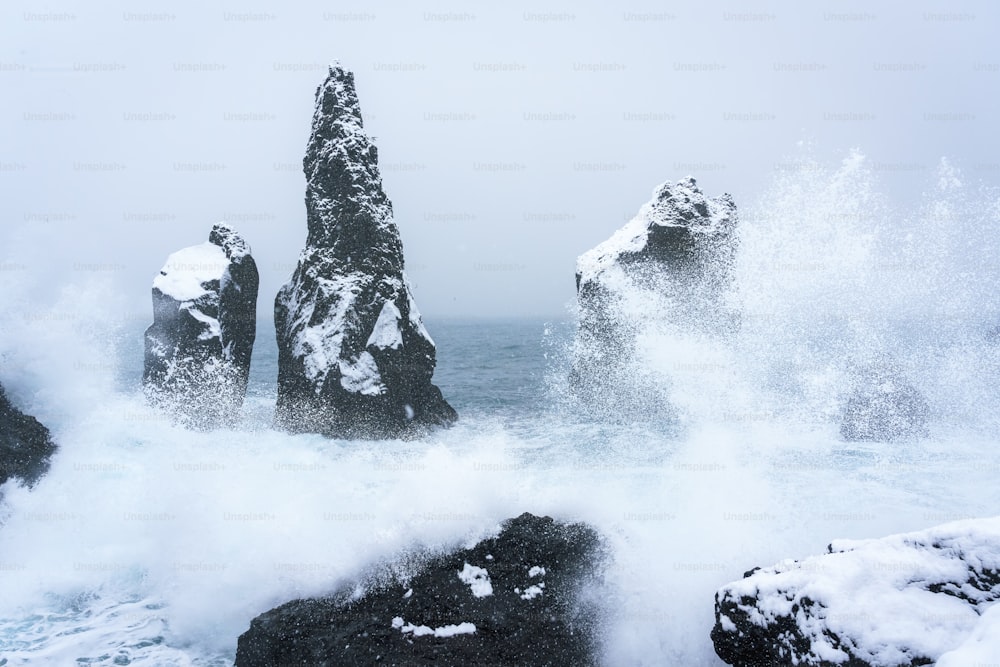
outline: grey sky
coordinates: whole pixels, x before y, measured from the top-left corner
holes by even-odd
[[[693,174],[710,197],[728,190],[742,209],[755,201],[804,139],[813,143],[821,160],[836,160],[857,146],[874,162],[885,189],[900,203],[920,197],[940,156],[948,156],[972,178],[1000,182],[998,113],[1000,5],[992,2],[752,2],[508,3],[215,3],[182,1],[166,3],[5,3],[0,12],[0,192],[4,205],[0,247],[3,274],[35,282],[43,295],[82,278],[107,278],[140,320],[149,315],[150,282],[170,252],[206,240],[212,223],[224,219],[235,225],[251,244],[262,275],[259,312],[269,319],[274,294],[291,272],[306,234],[301,164],[317,86],[334,58],[354,72],[367,128],[376,138],[386,190],[394,206],[417,302],[426,316],[560,316],[573,297],[575,257],[604,239],[636,212],[658,183]]]

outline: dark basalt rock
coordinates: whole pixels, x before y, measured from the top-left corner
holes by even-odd
[[[194,428],[205,429],[232,426],[237,420],[245,395],[256,328],[256,301],[259,281],[257,269],[248,245],[232,228],[220,222],[211,229],[208,242],[181,250],[171,255],[153,283],[154,322],[145,333],[144,391],[151,402],[166,410],[180,423]]]
[[[717,655],[728,664],[740,667],[809,665],[815,667],[909,667],[932,664],[959,648],[988,608],[1000,600],[1000,518],[961,521],[918,532],[871,540],[839,540],[831,544],[826,555],[750,570],[743,580],[725,585],[715,596],[716,622],[711,635]]]
[[[18,479],[29,486],[34,485],[42,475],[48,471],[51,457],[56,452],[56,445],[52,442],[49,430],[33,417],[23,413],[10,403],[2,386],[0,386],[0,486],[11,479]]]
[[[586,594],[587,585],[599,579],[603,548],[596,532],[583,524],[564,524],[526,513],[504,523],[501,533],[472,547],[427,561],[405,581],[394,580],[353,596],[353,588],[329,598],[293,601],[254,618],[248,631],[239,637],[236,667],[269,667],[276,665],[348,666],[378,664],[403,666],[422,665],[597,665],[596,606]]]
[[[848,400],[843,411],[840,428],[841,436],[847,441],[889,441],[914,438],[926,435],[929,407],[921,392],[906,381],[901,372],[886,363],[870,366],[859,378],[857,388]]]
[[[458,416],[431,381],[435,365],[435,346],[423,324],[405,276],[402,249],[390,202],[382,188],[376,149],[364,131],[352,74],[335,65],[316,93],[316,108],[304,163],[308,237],[291,280],[279,292],[275,300],[275,322],[279,353],[278,395],[275,425],[291,432],[316,432],[332,437],[384,438],[417,435],[429,427],[451,425]]]
[[[735,205],[728,193],[715,199],[706,198],[691,177],[674,183],[661,184],[641,211],[612,237],[578,258],[576,278],[579,318],[570,382],[573,391],[591,410],[629,420],[665,413],[667,401],[654,382],[643,383],[644,369],[632,365],[636,336],[647,327],[667,327],[682,331],[730,331],[735,321],[723,305],[722,297],[731,280],[731,272],[737,245],[734,232],[738,219]]]

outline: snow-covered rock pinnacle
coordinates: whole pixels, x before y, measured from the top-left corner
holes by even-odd
[[[239,234],[223,222],[212,227],[208,242],[172,253],[154,280],[152,290],[154,321],[145,334],[144,390],[150,401],[169,412],[179,423],[196,428],[207,429],[230,426],[236,421],[245,395],[256,328],[256,302],[259,278],[249,247]]]
[[[352,74],[335,64],[316,93],[316,106],[303,166],[306,178],[307,241],[290,281],[281,288],[275,300],[275,323],[279,354],[278,398],[275,425],[292,432],[316,432],[332,437],[384,438],[412,435],[432,426],[452,424],[458,416],[431,381],[435,365],[435,346],[423,324],[405,276],[401,242],[390,202],[382,188],[376,148],[365,132]]]
[[[737,209],[728,193],[711,200],[700,191],[692,177],[673,183],[664,183],[654,190],[652,200],[645,204],[634,218],[605,241],[578,258],[576,276],[579,322],[573,353],[572,389],[592,410],[628,419],[642,415],[653,416],[667,408],[665,397],[654,380],[643,386],[643,368],[632,366],[637,337],[666,330],[683,333],[716,333],[730,329],[734,318],[725,307],[723,297],[730,283],[736,248]]]

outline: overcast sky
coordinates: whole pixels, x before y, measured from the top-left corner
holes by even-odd
[[[899,201],[919,198],[941,156],[949,156],[967,174],[988,183],[1000,182],[998,115],[1000,4],[991,1],[827,2],[637,2],[615,3],[383,2],[215,3],[211,2],[75,3],[6,1],[0,9],[0,169],[0,275],[30,280],[45,294],[80,279],[107,278],[140,318],[150,315],[150,283],[170,252],[205,240],[213,222],[227,219],[249,240],[262,275],[258,312],[270,319],[274,294],[290,274],[305,238],[303,157],[317,87],[333,59],[354,71],[366,126],[378,145],[385,189],[393,204],[417,301],[425,316],[563,316],[574,295],[574,259],[631,218],[658,183],[693,174],[709,196],[730,191],[741,208],[754,202],[776,175],[794,163],[797,142],[809,141],[820,159],[835,161],[857,146],[871,159],[886,191]]]

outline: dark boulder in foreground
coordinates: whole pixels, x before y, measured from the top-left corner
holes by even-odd
[[[909,667],[932,664],[968,667],[977,663],[973,657],[1000,657],[1000,611],[994,606],[1000,598],[1000,518],[958,521],[923,531],[869,540],[838,540],[831,544],[827,554],[750,571],[743,580],[728,584],[716,593],[716,622],[711,634],[717,655],[732,666],[745,667],[807,665],[815,667]]]
[[[431,381],[436,361],[435,345],[424,326],[405,276],[402,246],[390,202],[382,188],[376,149],[364,130],[352,74],[335,65],[316,93],[316,106],[304,161],[308,238],[292,277],[280,290],[275,301],[275,322],[279,356],[278,396],[274,423],[289,432],[314,432],[332,437],[385,438],[416,435],[430,427],[450,425],[458,416]]]
[[[724,306],[723,295],[730,284],[737,243],[735,232],[738,219],[736,207],[728,193],[713,199],[706,197],[690,177],[674,183],[663,183],[654,191],[652,200],[642,207],[636,216],[607,240],[578,258],[576,277],[579,318],[570,382],[573,392],[594,410],[629,419],[662,412],[666,399],[656,391],[656,382],[643,383],[644,368],[632,360],[637,337],[646,331],[703,332],[727,331],[733,326],[733,317]]]
[[[592,665],[598,663],[595,606],[585,590],[600,577],[602,549],[598,535],[587,525],[560,523],[526,513],[504,523],[500,533],[471,547],[429,560],[405,581],[394,581],[352,596],[353,588],[330,598],[291,601],[254,619],[249,630],[239,637],[236,667],[271,667],[275,665],[343,666],[348,665]]]
[[[259,280],[257,268],[246,242],[231,227],[220,223],[212,227],[208,242],[183,249],[170,255],[153,284],[154,323],[145,332],[144,389],[151,402],[167,411],[180,423],[194,428],[207,429],[230,426],[236,422],[245,396],[256,329],[256,303]]]
[[[56,449],[48,429],[31,416],[24,414],[9,401],[2,386],[0,386],[0,485],[15,477],[31,487],[49,468],[50,460]]]
[[[927,434],[927,426],[929,407],[921,392],[909,383],[899,371],[886,364],[870,366],[860,377],[855,390],[848,400],[842,414],[840,428],[841,436],[847,441],[889,441],[919,437]]]

